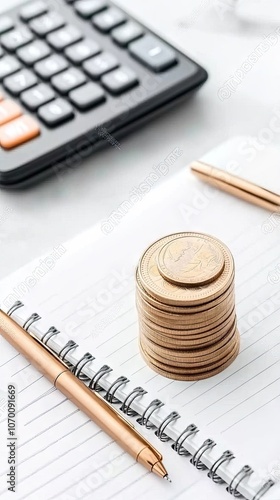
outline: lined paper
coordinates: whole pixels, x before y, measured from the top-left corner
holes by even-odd
[[[231,477],[247,462],[259,473],[240,489],[251,500],[260,484],[269,477],[280,480],[280,446],[279,423],[280,395],[280,341],[279,337],[280,273],[278,277],[280,224],[268,230],[270,214],[201,184],[185,172],[151,193],[129,213],[125,214],[110,234],[104,236],[100,225],[65,245],[65,252],[52,269],[36,281],[36,285],[24,293],[20,291],[40,261],[32,263],[4,281],[1,287],[1,302],[6,309],[14,298],[22,300],[26,306],[17,312],[19,323],[35,310],[43,317],[33,328],[43,334],[53,324],[62,332],[51,342],[63,345],[70,337],[80,345],[73,357],[89,350],[95,357],[94,368],[105,362],[115,370],[105,380],[107,384],[118,374],[124,375],[131,380],[119,393],[140,385],[150,393],[136,403],[142,408],[155,396],[165,403],[164,409],[152,416],[158,425],[166,407],[179,411],[182,418],[168,429],[173,437],[193,421],[201,429],[190,445],[194,449],[203,443],[204,437],[212,437],[218,444],[206,457],[206,463],[213,463],[226,448],[232,449],[238,458],[223,469],[225,477]],[[18,391],[18,481],[16,498],[73,499],[98,497],[105,500],[127,498],[164,498],[205,499],[205,495],[216,500],[228,498],[225,487],[214,485],[205,473],[196,471],[187,458],[178,457],[168,444],[160,443],[153,432],[140,429],[163,454],[173,482],[168,485],[153,476],[137,464],[44,379],[37,371],[0,338],[1,389],[4,394],[8,383],[15,383]],[[205,381],[193,382],[178,382],[161,377],[147,367],[138,350],[138,330],[134,296],[135,292],[134,273],[137,262],[143,250],[154,240],[171,232],[192,230],[206,232],[222,239],[231,248],[236,264],[236,299],[242,350],[235,362],[222,373]],[[1,455],[0,494],[6,495],[6,453]],[[205,158],[219,166],[227,163],[228,149]],[[265,497],[269,500],[280,500],[280,489],[277,483]],[[5,443],[6,419],[4,413],[0,419],[1,442]],[[259,157],[256,167],[263,163]]]

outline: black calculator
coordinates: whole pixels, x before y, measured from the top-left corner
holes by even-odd
[[[104,144],[118,144],[117,138],[198,88],[208,78],[205,70],[110,1],[104,0],[33,0],[0,16],[0,185],[8,187],[22,186],[49,173],[70,167]]]

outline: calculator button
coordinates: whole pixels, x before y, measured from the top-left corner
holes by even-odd
[[[156,72],[159,72],[164,70],[175,64],[177,62],[175,53],[169,46],[162,42],[156,37],[148,34],[138,40],[132,42],[129,46],[129,50],[132,55],[138,60],[148,67]]]
[[[100,49],[99,45],[95,41],[88,39],[83,40],[83,41],[69,47],[65,50],[65,54],[72,63],[76,64],[80,64],[87,59],[99,53]]]
[[[57,91],[63,94],[66,94],[73,89],[85,83],[86,79],[85,75],[79,69],[75,68],[69,68],[69,69],[60,74],[53,77],[51,81],[52,84]]]
[[[49,126],[55,126],[59,125],[69,119],[73,118],[74,114],[73,109],[69,102],[61,98],[59,98],[39,108],[38,112],[38,116]]]
[[[56,50],[62,50],[73,43],[77,42],[83,38],[82,34],[79,29],[74,26],[69,25],[55,32],[48,35],[47,38],[48,43]]]
[[[119,64],[115,56],[109,53],[104,52],[98,56],[88,60],[83,63],[83,67],[90,77],[94,79],[99,79],[103,74],[116,68]]]
[[[99,14],[95,15],[92,19],[94,26],[96,27],[103,32],[108,32],[112,29],[118,26],[126,21],[126,18],[123,12],[116,8],[112,7]]]
[[[107,7],[106,2],[102,0],[80,0],[76,2],[75,1],[74,7],[77,13],[84,18],[89,18],[95,14],[103,10]]]
[[[105,75],[101,78],[101,82],[108,91],[114,94],[120,94],[129,89],[135,86],[139,83],[138,79],[136,75],[130,68],[126,67],[121,67]]]
[[[131,42],[142,36],[144,34],[142,29],[141,26],[131,20],[123,25],[116,28],[112,31],[112,36],[113,40],[121,46],[125,47]]]
[[[37,110],[41,106],[49,102],[55,98],[55,93],[53,89],[49,86],[43,83],[42,83],[28,90],[24,91],[21,95],[21,100],[26,107],[32,111]]]
[[[15,57],[8,55],[3,57],[0,60],[0,81],[4,79],[5,77],[10,75],[14,73],[20,69],[21,65],[18,60]]]
[[[14,51],[23,46],[27,44],[33,40],[33,35],[29,29],[25,26],[22,27],[18,29],[15,29],[5,34],[1,37],[1,43],[3,47],[9,51]]]
[[[69,97],[72,102],[75,106],[81,110],[85,110],[90,108],[104,101],[105,99],[105,93],[101,87],[95,83],[89,82],[81,87],[70,92]]]
[[[32,65],[38,61],[46,57],[51,53],[51,49],[49,47],[44,41],[40,40],[35,40],[35,41],[21,48],[17,51],[17,55],[20,60],[27,65]]]
[[[47,35],[49,33],[64,26],[65,23],[61,15],[56,12],[50,12],[31,21],[29,25],[32,30],[33,31],[39,36],[43,37]]]
[[[5,78],[3,83],[5,88],[13,95],[17,96],[23,91],[33,86],[37,83],[37,78],[34,73],[27,69],[24,69],[11,76]]]
[[[24,115],[8,123],[0,128],[0,145],[5,149],[10,149],[20,145],[34,138],[40,134],[40,129],[38,123],[30,116]]]
[[[10,17],[6,16],[1,16],[0,19],[0,35],[1,35],[14,28],[14,23],[12,19]]]
[[[0,126],[1,126],[10,121],[22,115],[22,111],[18,104],[11,100],[8,99],[3,101],[0,104]]]
[[[63,57],[57,54],[52,55],[46,59],[35,64],[34,68],[37,74],[42,78],[48,80],[55,75],[63,71],[68,68],[69,64],[67,60]]]
[[[47,5],[42,1],[38,0],[28,4],[28,5],[24,6],[20,11],[20,18],[24,21],[28,22],[34,18],[46,13],[48,9]]]

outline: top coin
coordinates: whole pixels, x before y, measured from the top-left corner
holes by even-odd
[[[201,236],[201,233],[189,233],[185,232],[167,236],[162,238],[154,243],[145,251],[140,260],[138,268],[138,274],[141,285],[147,293],[161,303],[174,306],[197,306],[212,301],[223,294],[229,287],[233,281],[234,275],[234,262],[230,251],[221,241],[207,235],[202,235],[210,238],[214,244],[219,247],[224,257],[224,269],[218,278],[209,284],[191,286],[183,285],[176,285],[163,278],[158,269],[158,255],[164,245],[174,240],[174,236],[181,237],[193,236],[194,237]]]
[[[194,236],[192,234],[181,236],[174,234],[173,239],[164,245],[160,251],[158,257],[158,269],[163,278],[174,284],[184,286],[198,286],[210,283],[219,277],[223,271],[225,263],[223,252],[211,237],[201,234]]]

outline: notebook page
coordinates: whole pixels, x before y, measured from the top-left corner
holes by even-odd
[[[121,366],[126,375],[157,392],[159,397],[181,412],[186,406],[188,414],[196,416],[196,422],[202,422],[209,427],[210,435],[222,430],[228,443],[248,461],[248,450],[252,458],[252,465],[259,468],[265,477],[269,464],[278,460],[277,428],[271,412],[271,405],[278,404],[277,396],[269,403],[270,394],[265,387],[270,381],[277,386],[277,379],[273,370],[277,363],[277,351],[272,351],[275,356],[275,365],[258,364],[259,354],[263,354],[263,345],[256,343],[256,324],[252,339],[242,318],[254,312],[254,307],[274,296],[275,288],[267,281],[263,284],[265,265],[273,266],[277,264],[277,229],[265,235],[258,230],[268,217],[267,212],[250,207],[239,201],[201,185],[183,173],[181,177],[169,184],[157,199],[151,197],[137,207],[133,215],[128,213],[126,219],[107,236],[97,243],[96,232],[85,235],[85,243],[80,240],[67,248],[50,273],[46,273],[33,289],[20,298],[37,309],[47,319],[46,327],[53,323],[97,356],[106,357],[106,362]],[[173,382],[156,375],[146,367],[138,353],[137,342],[137,329],[134,302],[133,269],[142,251],[151,241],[167,233],[182,230],[206,231],[221,238],[229,245],[235,256],[237,268],[237,299],[244,352],[233,365],[222,374],[207,381],[192,383]],[[260,409],[256,411],[249,397],[243,404],[244,395],[251,395],[246,386],[256,376],[264,384]],[[263,428],[262,416],[264,411],[270,425],[263,438],[262,453],[258,453],[260,432]],[[20,294],[11,277],[5,285],[4,303],[9,292]],[[259,337],[273,330],[272,317],[267,315],[268,326],[263,320]],[[250,441],[250,446],[244,447],[244,431],[242,436],[242,421],[246,427],[246,443]],[[278,498],[274,486],[267,498]],[[232,377],[235,385],[227,383],[227,377]],[[230,389],[235,390],[234,396],[226,396]],[[247,367],[249,363],[253,367],[249,377]],[[23,283],[18,274],[15,284]],[[272,347],[275,340],[272,336],[268,347]],[[221,207],[227,206],[226,214],[221,211]],[[236,371],[242,374],[241,380],[237,378]],[[234,412],[243,419],[239,423]],[[129,247],[122,246],[122,242],[129,242]],[[215,499],[222,490],[215,490]],[[260,365],[265,375],[259,373]],[[118,247],[121,255],[115,255]],[[225,427],[221,428],[221,421],[225,422]],[[161,199],[164,193],[164,207]],[[102,254],[102,262],[97,258]],[[68,269],[71,262],[71,275]],[[193,478],[193,469],[189,469]],[[202,188],[203,196],[199,198]],[[137,211],[138,219],[134,219]],[[207,488],[211,488],[210,481]]]

